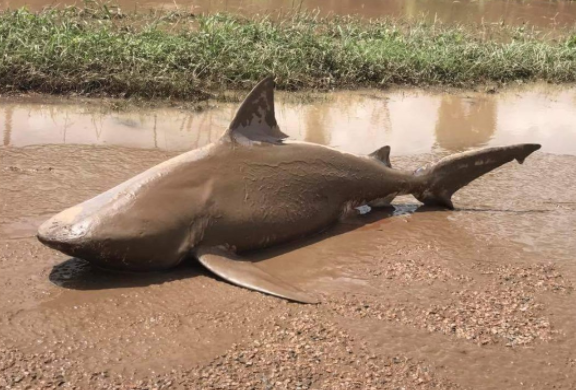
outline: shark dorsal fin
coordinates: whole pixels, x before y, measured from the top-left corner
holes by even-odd
[[[274,90],[275,84],[272,77],[267,77],[255,86],[242,103],[224,136],[241,143],[250,144],[253,142],[258,142],[279,143],[288,136],[279,129],[275,116],[274,101]]]
[[[390,156],[390,152],[391,150],[390,146],[384,146],[373,152],[369,154],[369,157],[377,160],[381,162],[388,167],[391,168]]]

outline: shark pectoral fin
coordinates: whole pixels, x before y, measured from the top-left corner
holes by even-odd
[[[242,259],[235,254],[224,249],[211,247],[213,248],[203,248],[197,251],[196,255],[201,264],[218,276],[227,281],[236,285],[296,302],[312,304],[319,303],[318,299],[310,294],[306,293],[274,276],[267,273],[256,266],[252,262]]]
[[[242,103],[224,136],[230,140],[249,145],[253,142],[279,143],[288,136],[279,129],[275,116],[274,97],[274,91],[275,83],[273,77],[267,77],[255,86]]]

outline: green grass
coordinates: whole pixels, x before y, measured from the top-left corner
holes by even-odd
[[[246,89],[268,74],[276,75],[279,87],[287,89],[404,85],[424,85],[469,86],[480,83],[502,83],[518,80],[545,80],[551,82],[572,82],[576,80],[576,34],[567,32],[553,39],[528,29],[479,26],[472,28],[425,23],[403,23],[383,20],[363,21],[353,18],[319,18],[312,14],[300,14],[277,20],[260,17],[251,19],[225,14],[200,16],[178,13],[146,13],[124,14],[117,9],[102,6],[91,11],[72,8],[34,13],[23,9],[0,12],[0,92],[27,91],[66,94],[154,97],[172,97],[182,99],[203,99],[209,91],[225,88]]]

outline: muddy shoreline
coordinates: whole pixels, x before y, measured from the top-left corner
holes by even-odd
[[[576,156],[537,153],[521,165],[508,165],[465,188],[455,196],[456,211],[416,210],[413,199],[399,199],[395,210],[376,211],[347,221],[323,235],[294,245],[253,254],[260,266],[322,296],[325,303],[315,306],[292,304],[223,283],[191,263],[165,273],[141,275],[102,272],[41,246],[34,238],[35,228],[47,215],[94,195],[175,154],[167,151],[79,145],[45,145],[0,148],[0,287],[3,293],[0,299],[0,386],[15,388],[87,387],[96,388],[311,388],[484,388],[572,388],[576,382],[573,291],[576,274],[574,228],[576,221],[574,197]],[[394,156],[393,162],[400,168],[413,168],[439,155]]]

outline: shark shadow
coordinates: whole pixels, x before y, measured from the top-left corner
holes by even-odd
[[[208,271],[195,258],[190,257],[174,268],[152,272],[136,272],[113,270],[100,268],[83,259],[77,258],[70,258],[54,266],[49,275],[49,280],[54,284],[67,289],[82,290],[95,290],[140,287],[165,283],[200,276],[204,276],[222,279]],[[302,238],[292,242],[254,251],[244,252],[252,263],[256,264],[278,256],[310,246],[327,239],[351,232],[364,226],[388,219],[400,215],[427,212],[447,212],[445,208],[408,203],[406,204],[395,204],[391,207],[373,208],[367,213],[354,215],[312,236]],[[523,213],[540,212],[545,212],[549,210],[509,210],[466,208],[457,208],[451,212],[472,212]]]

